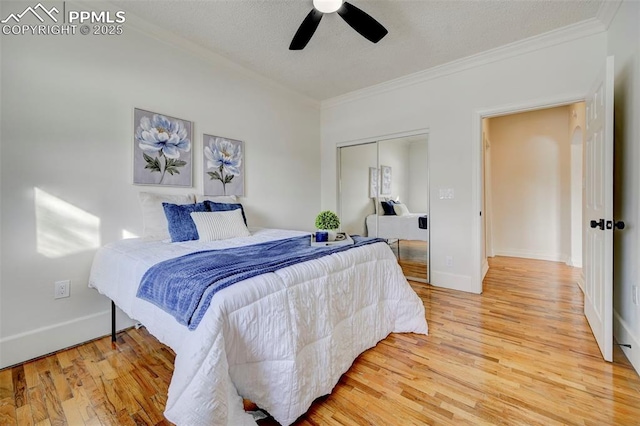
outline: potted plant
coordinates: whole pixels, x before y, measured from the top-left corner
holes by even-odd
[[[334,241],[336,237],[336,231],[340,225],[340,221],[337,215],[334,212],[326,210],[319,213],[316,218],[315,223],[316,227],[320,233],[325,232],[327,233],[328,241]],[[322,235],[321,234],[319,242],[323,240]],[[318,242],[318,235],[316,235],[316,239]]]

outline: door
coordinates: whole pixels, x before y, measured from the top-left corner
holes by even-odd
[[[429,198],[428,135],[417,135],[387,139],[378,141],[378,166],[380,170],[380,179],[378,204],[381,214],[377,216],[378,226],[378,237],[387,239],[406,277],[415,281],[429,283],[429,231]]]
[[[338,147],[338,199],[341,230],[352,235],[386,238],[406,277],[417,281],[428,282],[429,278],[429,199],[428,134],[416,133],[370,142],[357,143]],[[383,211],[383,201],[386,208],[393,211]]]
[[[605,360],[612,361],[613,343],[612,327],[613,305],[613,178],[613,113],[614,61],[611,55],[586,99],[586,108],[585,201],[584,212],[587,225],[583,265],[585,269],[585,289],[584,312]]]
[[[339,204],[340,230],[350,235],[377,236],[377,223],[375,219],[377,212],[375,198],[377,194],[370,194],[371,172],[377,171],[378,151],[376,142],[341,147],[338,151],[339,160],[338,177],[339,187],[338,198]]]

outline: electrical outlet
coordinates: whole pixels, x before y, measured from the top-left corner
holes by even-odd
[[[445,259],[445,265],[448,267],[452,267],[453,265],[453,256],[446,256]]]
[[[58,281],[54,283],[54,299],[57,299],[70,297],[70,280],[65,280],[63,281]]]

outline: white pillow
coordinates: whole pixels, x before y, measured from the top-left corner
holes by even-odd
[[[410,215],[410,213],[406,205],[401,203],[399,203],[393,205],[394,209],[394,213],[395,212],[397,216],[401,216]]]
[[[228,211],[204,212],[193,212],[190,214],[195,224],[199,237],[199,241],[214,241],[242,237],[246,237],[251,235],[245,223],[240,208]]]
[[[205,201],[210,201],[214,202],[221,203],[233,204],[238,203],[238,199],[235,195],[225,196],[214,196],[200,195],[196,195],[196,202],[199,203]]]
[[[174,195],[145,192],[139,192],[139,199],[142,211],[143,225],[143,237],[149,239],[156,239],[161,240],[170,238],[168,230],[168,224],[162,203],[164,202],[174,204],[195,204],[195,194],[179,195]]]

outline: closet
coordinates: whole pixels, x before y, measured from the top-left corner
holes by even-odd
[[[387,240],[406,276],[419,281],[429,282],[429,231],[431,226],[429,212],[428,134],[414,135],[356,143],[346,143],[338,147],[338,214],[341,220],[341,230],[349,234],[383,238]]]

